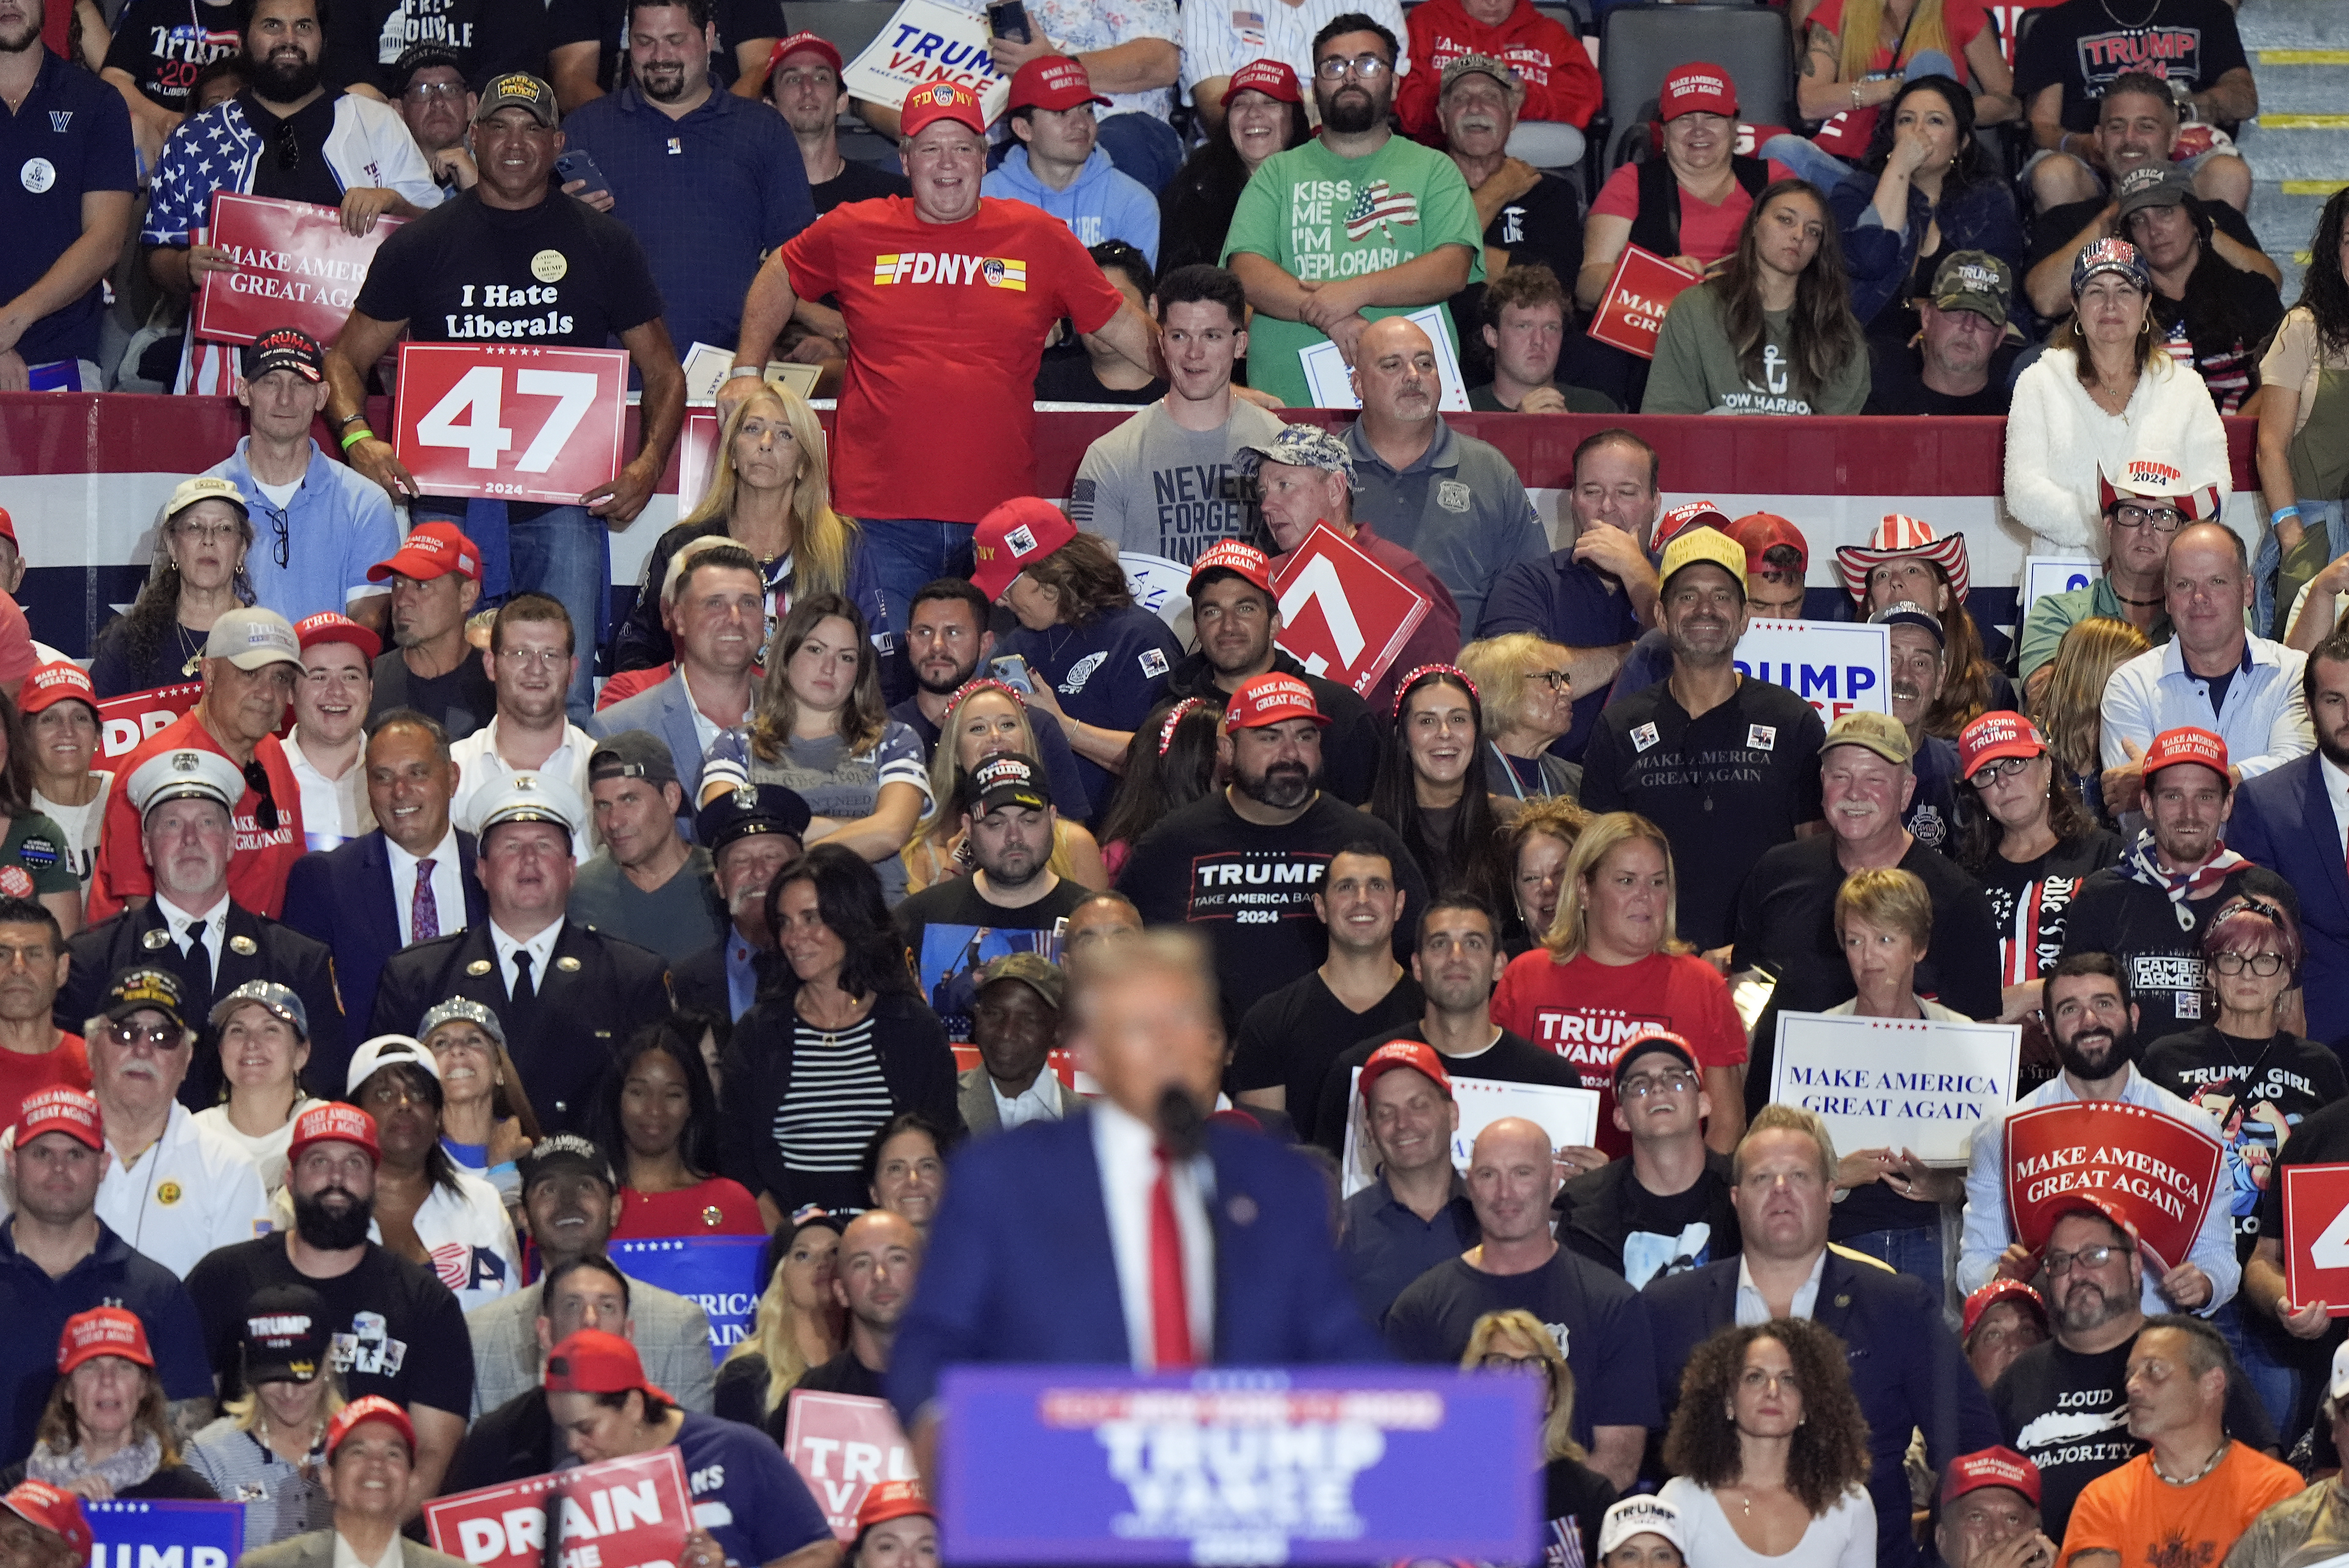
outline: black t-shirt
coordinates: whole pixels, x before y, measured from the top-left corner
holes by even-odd
[[[335,126],[336,95],[326,94],[282,119],[266,110],[249,91],[240,95],[240,102],[251,130],[263,146],[255,163],[251,195],[336,207],[342,201],[343,186],[325,156],[325,145]]]
[[[1428,894],[1419,869],[1398,835],[1387,825],[1323,792],[1292,824],[1269,826],[1247,822],[1219,791],[1169,815],[1139,839],[1119,882],[1148,924],[1188,923],[1213,946],[1226,1025],[1234,1029],[1257,1000],[1317,968],[1326,957],[1326,936],[1311,901],[1335,853],[1361,840],[1378,844],[1389,857],[1409,911],[1424,908]],[[1407,914],[1395,933],[1398,961],[1409,960],[1413,917]]]
[[[890,196],[907,196],[912,192],[908,180],[878,166],[846,158],[842,171],[828,181],[810,186],[818,217],[844,203]]]
[[[2111,204],[2108,197],[2100,197],[2044,210],[2031,224],[2029,254],[2023,268],[2026,272],[2059,251],[2076,251],[2075,238]],[[2253,251],[2262,248],[2244,214],[2225,202],[2211,202],[2203,204],[2218,230]]]
[[[1472,1055],[1444,1058],[1448,1075],[1487,1081],[1583,1087],[1580,1074],[1566,1057],[1536,1045],[1522,1035],[1498,1029],[1493,1044]],[[1423,1040],[1423,1023],[1416,1020],[1355,1044],[1338,1054],[1323,1075],[1313,1121],[1314,1134],[1310,1141],[1341,1158],[1350,1112],[1352,1075],[1380,1046],[1400,1040]]]
[[[1483,234],[1485,246],[1507,252],[1512,266],[1537,264],[1548,266],[1569,290],[1581,265],[1584,219],[1579,199],[1573,184],[1553,174],[1542,173],[1532,190],[1500,208]],[[1449,302],[1460,343],[1463,374],[1469,384],[1490,379],[1493,359],[1481,333],[1485,321],[1483,301],[1486,283],[1476,281],[1461,289]],[[1574,326],[1570,308],[1567,326],[1570,334]]]
[[[1958,397],[1931,389],[1922,379],[1921,350],[1908,345],[1870,338],[1872,388],[1863,412],[1868,415],[1934,416],[1939,415],[2006,416],[2011,403],[2010,372],[2020,346],[2004,344],[1991,356],[1984,387],[1971,394]]]
[[[1638,1294],[1622,1278],[1560,1246],[1546,1264],[1520,1274],[1498,1275],[1484,1272],[1458,1258],[1437,1265],[1404,1290],[1390,1309],[1385,1326],[1390,1347],[1400,1361],[1457,1367],[1476,1320],[1490,1312],[1524,1308],[1544,1324],[1567,1358],[1577,1387],[1572,1428],[1577,1440],[1588,1447],[1594,1427],[1661,1427],[1651,1327]]]
[[[2073,1352],[2051,1339],[2022,1354],[1989,1392],[2007,1444],[2035,1462],[2042,1480],[2042,1526],[2052,1540],[2062,1540],[2077,1497],[2089,1482],[2123,1464],[2148,1447],[2127,1433],[2124,1377],[2132,1340],[2095,1355]],[[2230,1366],[2224,1420],[2228,1435],[2257,1449],[2273,1449],[2276,1440],[2272,1424],[2240,1372]]]
[[[2116,867],[2095,873],[2084,885],[2067,917],[2064,951],[2103,951],[2119,956],[2128,974],[2131,996],[2138,1010],[2137,1037],[2149,1043],[2199,1025],[2204,1019],[2205,965],[2200,950],[2206,925],[2236,898],[2249,893],[2281,903],[2299,919],[2297,894],[2282,877],[2263,867],[2249,864],[2228,876],[2215,894],[2175,907],[2162,891],[2136,881]]]
[[[2069,0],[2040,14],[2020,47],[2014,67],[2014,92],[2027,109],[2045,87],[2063,86],[2061,119],[2065,130],[2085,132],[2094,129],[2098,98],[2114,78],[2127,72],[2143,72],[2200,92],[2208,89],[2229,70],[2248,66],[2233,10],[2221,0],[2158,0],[2139,19],[2133,5],[2128,25],[2120,24],[2106,0]]]
[[[1623,411],[1615,400],[1602,393],[1579,387],[1552,383],[1564,400],[1566,411],[1578,413],[1615,413]],[[1504,404],[1495,394],[1494,384],[1490,380],[1469,388],[1466,394],[1471,411],[1516,411],[1511,406]]]
[[[624,224],[581,202],[554,192],[534,207],[517,211],[489,207],[469,191],[394,231],[378,250],[355,303],[356,311],[383,322],[406,322],[410,338],[426,343],[483,340],[597,348],[662,314],[660,296],[641,248]]]
[[[1831,834],[1771,848],[1757,863],[1740,893],[1733,970],[1770,961],[1781,973],[1773,1002],[1779,1010],[1821,1012],[1857,994],[1832,925],[1833,901],[1844,877]],[[1916,967],[1916,991],[1972,1018],[1995,1018],[2001,1007],[1996,933],[1982,888],[1946,856],[1914,841],[1898,867],[1923,879],[1932,901],[1932,938],[1927,957]]]
[[[955,1042],[968,1041],[976,993],[976,971],[1010,950],[1042,950],[1048,958],[1058,958],[1057,942],[1039,940],[1055,935],[1067,917],[1092,891],[1065,877],[1041,898],[1020,908],[1008,908],[989,902],[980,892],[972,876],[957,876],[940,881],[905,899],[895,911],[898,929],[911,952],[922,994]],[[1039,933],[1032,937],[1007,937],[1004,933]]]
[[[546,7],[501,3],[497,0],[360,0],[359,4],[336,6],[322,65],[326,80],[340,87],[367,83],[391,96],[400,85],[392,67],[406,50],[423,45],[444,48],[458,56],[464,78],[477,86],[509,71],[543,72],[547,46]]]
[[[2209,1112],[2220,1125],[2226,1149],[2223,1175],[2240,1259],[2249,1259],[2261,1231],[2259,1210],[2263,1192],[2274,1183],[2276,1158],[2307,1116],[2349,1094],[2349,1083],[2338,1057],[2328,1048],[2283,1031],[2265,1040],[2246,1040],[2223,1033],[2213,1024],[2154,1041],[2138,1064],[2147,1077]]]
[[[2193,271],[2185,297],[2175,300],[2157,291],[2151,309],[2158,328],[2166,332],[2181,324],[2193,350],[2195,365],[2220,413],[2232,414],[2259,385],[2258,358],[2284,312],[2277,286],[2263,275],[2240,269],[2206,249]]]
[[[1335,1058],[1367,1034],[1416,1023],[1424,1004],[1419,983],[1405,970],[1383,998],[1361,1013],[1350,1010],[1328,987],[1317,970],[1259,1000],[1242,1019],[1231,1075],[1234,1093],[1280,1086],[1285,1089],[1287,1109],[1300,1142],[1312,1142],[1322,1080]]]
[[[1558,1239],[1582,1255],[1620,1275],[1637,1290],[1657,1279],[1738,1255],[1743,1245],[1739,1225],[1730,1197],[1733,1185],[1728,1157],[1708,1149],[1702,1172],[1686,1191],[1667,1195],[1651,1191],[1639,1181],[1629,1156],[1565,1183],[1556,1201]]]
[[[215,59],[238,54],[242,43],[233,0],[132,0],[118,16],[103,66],[126,71],[141,95],[163,108],[183,114],[192,112],[192,82],[202,68]]]
[[[2116,863],[2123,846],[2116,833],[2096,826],[2078,838],[2062,842],[2044,855],[2025,862],[2010,861],[1993,852],[1983,867],[1970,869],[1979,878],[1999,933],[2002,985],[2022,984],[2043,977],[2063,955],[2067,911],[2087,877]]]
[[[549,47],[592,41],[601,46],[596,78],[597,85],[607,93],[615,89],[616,68],[625,47],[628,0],[552,0],[546,8]],[[787,34],[780,0],[717,0],[712,9],[717,45],[709,61],[720,84],[730,88],[740,75],[736,46],[756,39],[779,39]]]
[[[242,1337],[247,1303],[255,1291],[273,1285],[304,1284],[323,1297],[333,1333],[330,1357],[350,1399],[378,1393],[405,1406],[416,1403],[462,1416],[472,1407],[473,1363],[469,1334],[457,1299],[431,1271],[370,1242],[357,1267],[336,1278],[314,1278],[298,1272],[288,1257],[286,1237],[274,1234],[215,1250],[200,1261],[184,1281],[197,1308],[223,1398],[241,1392]]]
[[[1781,685],[1742,677],[1731,699],[1692,720],[1664,680],[1605,708],[1584,754],[1579,804],[1593,813],[1634,811],[1661,826],[1671,846],[1678,882],[1678,937],[1706,951],[1732,940],[1731,911],[1747,875],[1767,849],[1793,840],[1797,825],[1821,818],[1819,753],[1826,729],[1816,708]]]
[[[1061,346],[1041,356],[1032,391],[1037,401],[1089,403],[1141,406],[1157,401],[1168,389],[1165,380],[1154,379],[1139,389],[1113,389],[1103,385],[1094,371],[1091,357],[1081,344]]]
[[[471,650],[446,674],[427,679],[409,672],[400,649],[393,647],[378,656],[373,667],[373,691],[368,716],[369,720],[398,708],[413,708],[445,726],[452,741],[462,739],[486,726],[497,712],[497,696],[480,657]]]
[[[1596,1542],[1605,1511],[1619,1497],[1613,1482],[1579,1461],[1564,1457],[1551,1460],[1546,1465],[1542,1568],[1577,1568],[1599,1563]]]

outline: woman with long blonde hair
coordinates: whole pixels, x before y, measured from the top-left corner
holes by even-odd
[[[743,546],[758,563],[769,595],[768,629],[771,634],[798,596],[823,592],[842,595],[874,621],[879,613],[878,578],[868,568],[857,524],[832,509],[827,442],[814,410],[785,383],[767,382],[735,409],[724,422],[707,490],[691,512],[661,535],[647,556],[636,604],[616,636],[615,671],[658,668],[673,659],[673,639],[663,617],[663,589],[671,557],[690,540],[720,536]]]
[[[1542,944],[1509,961],[1491,1000],[1491,1017],[1501,1027],[1559,1049],[1602,1095],[1599,1147],[1611,1158],[1629,1152],[1629,1120],[1607,1086],[1628,1019],[1669,1031],[1687,1042],[1712,1106],[1705,1141],[1723,1154],[1733,1149],[1744,1127],[1745,1034],[1721,973],[1677,938],[1673,920],[1677,887],[1670,845],[1659,826],[1635,813],[1617,812],[1597,815],[1581,830],[1566,867],[1555,916]]]
[[[2116,618],[2095,617],[2075,623],[2062,638],[2050,676],[2033,708],[2047,747],[2077,789],[2083,803],[2097,821],[2110,825],[2111,814],[2105,808],[2101,781],[2101,701],[2114,669],[2154,646],[2142,630]]]
[[[1618,1490],[1607,1477],[1589,1467],[1588,1451],[1573,1437],[1575,1378],[1551,1332],[1530,1312],[1520,1308],[1485,1313],[1475,1321],[1460,1364],[1462,1371],[1539,1376],[1543,1383],[1544,1533],[1546,1540],[1561,1539],[1560,1532],[1571,1530],[1583,1541],[1582,1563],[1596,1563],[1596,1536],[1604,1512],[1615,1501]]]
[[[940,724],[939,741],[932,751],[929,772],[932,805],[903,853],[909,895],[947,878],[967,874],[970,864],[962,826],[964,787],[982,761],[1000,753],[1039,758],[1033,725],[1024,701],[1014,688],[989,677],[970,681],[957,693]],[[1071,814],[1056,820],[1054,847],[1048,867],[1061,877],[1098,891],[1110,885],[1095,836]]]
[[[799,1210],[779,1236],[787,1236],[770,1272],[769,1282],[759,1300],[750,1331],[731,1348],[717,1372],[714,1411],[722,1417],[762,1428],[805,1371],[834,1357],[844,1342],[844,1313],[832,1291],[843,1219],[811,1204]]]

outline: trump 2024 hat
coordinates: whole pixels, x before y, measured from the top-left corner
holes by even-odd
[[[2108,510],[2124,498],[2169,500],[2187,521],[2196,522],[2211,520],[2219,515],[2221,498],[2217,485],[2191,485],[2179,467],[2163,458],[2138,455],[2126,462],[2117,478],[2099,470],[2100,510]]]
[[[1311,688],[1301,680],[1285,673],[1272,672],[1252,678],[1233,693],[1226,708],[1225,727],[1226,731],[1263,727],[1292,719],[1304,719],[1325,727],[1332,721],[1319,711]]]
[[[973,817],[983,816],[998,807],[1009,805],[1037,811],[1048,810],[1052,803],[1040,769],[1032,759],[1015,753],[1003,753],[989,758],[973,773],[970,785]]]
[[[974,535],[975,566],[969,580],[991,601],[999,599],[1020,572],[1052,554],[1075,537],[1079,531],[1057,505],[1039,496],[1014,497],[991,509],[979,522]]]
[[[315,385],[324,381],[323,348],[315,337],[301,329],[288,327],[268,331],[243,350],[243,372],[248,383],[279,370],[291,370],[301,379]]]
[[[330,1336],[328,1310],[322,1295],[305,1284],[279,1284],[256,1291],[246,1303],[242,1337],[244,1379],[248,1386],[269,1381],[289,1381],[305,1384],[314,1381],[326,1366]]]
[[[939,120],[951,119],[984,137],[988,123],[979,97],[969,88],[952,82],[935,82],[910,93],[901,107],[901,135],[909,140]]]

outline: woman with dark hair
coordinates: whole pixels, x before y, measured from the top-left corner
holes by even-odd
[[[942,1198],[946,1178],[946,1158],[955,1145],[959,1128],[951,1130],[919,1110],[901,1112],[884,1124],[869,1140],[860,1167],[872,1206],[898,1214],[927,1236]]]
[[[35,806],[33,755],[27,727],[14,701],[0,691],[0,881],[20,884],[9,896],[24,897],[26,890],[57,919],[64,936],[72,937],[83,925],[82,885],[73,867],[73,845],[60,826]]]
[[[1834,1334],[1806,1319],[1788,1318],[1723,1329],[1697,1347],[1682,1371],[1680,1399],[1663,1445],[1664,1462],[1675,1473],[1658,1495],[1680,1511],[1689,1562],[1712,1568],[1873,1568],[1878,1550],[1875,1509],[1866,1486],[1870,1466],[1868,1423],[1852,1391],[1844,1349]]]
[[[347,1100],[375,1118],[380,1145],[373,1212],[380,1242],[388,1251],[465,1282],[451,1289],[462,1309],[471,1310],[521,1288],[522,1275],[513,1224],[493,1185],[458,1168],[441,1143],[442,1087],[435,1054],[411,1037],[390,1033],[367,1040],[355,1052],[349,1067]]]
[[[1407,674],[1394,706],[1391,733],[1369,805],[1370,814],[1394,828],[1416,860],[1432,893],[1465,891],[1496,910],[1508,906],[1509,878],[1492,801],[1485,788],[1484,721],[1476,688],[1457,667],[1434,664]]]
[[[224,612],[254,602],[254,593],[243,564],[254,538],[244,496],[227,480],[202,477],[182,482],[167,504],[149,577],[134,605],[99,633],[89,672],[97,696],[102,700],[192,680],[214,621]]]
[[[1162,275],[1186,265],[1216,265],[1241,192],[1259,166],[1274,153],[1299,146],[1311,133],[1297,75],[1288,66],[1276,59],[1251,61],[1232,74],[1224,100],[1225,122],[1221,134],[1212,134],[1189,156],[1159,196],[1162,216],[1160,258]]]
[[[766,1286],[760,1298],[750,1330],[729,1353],[715,1375],[714,1411],[725,1418],[763,1427],[803,1374],[835,1358],[845,1342],[845,1312],[833,1293],[837,1253],[845,1220],[817,1205],[807,1205],[778,1229],[767,1250]]]
[[[892,1480],[873,1485],[861,1504],[856,1517],[857,1533],[847,1551],[847,1568],[936,1568],[940,1560],[936,1514],[916,1480]]]
[[[1206,795],[1218,785],[1222,708],[1195,697],[1182,699],[1138,728],[1127,751],[1125,765],[1100,827],[1102,862],[1112,879],[1119,874],[1142,835],[1165,816]]]
[[[38,1422],[35,1444],[26,1459],[0,1473],[0,1490],[30,1478],[88,1499],[215,1501],[215,1490],[202,1476],[183,1463],[145,1328],[139,1316],[119,1306],[100,1306],[67,1318],[57,1347],[57,1376]]]
[[[1756,197],[1729,263],[1717,275],[1677,296],[1665,316],[1641,410],[1642,413],[1857,414],[1867,401],[1871,374],[1859,324],[1853,317],[1842,249],[1826,199],[1816,188],[1801,180],[1779,180]]]
[[[802,795],[814,815],[804,842],[840,845],[873,866],[890,903],[904,896],[905,868],[899,857],[928,801],[924,747],[911,727],[889,717],[880,689],[877,655],[862,614],[839,594],[815,593],[796,601],[775,634],[750,723],[722,732],[708,750],[700,794],[703,800],[744,784],[781,784]]]
[[[754,1197],[740,1184],[718,1173],[718,1107],[705,1063],[705,1041],[720,1026],[712,1017],[681,1012],[645,1026],[626,1042],[605,1073],[589,1114],[589,1132],[622,1179],[620,1217],[612,1232],[614,1240],[702,1235],[763,1235],[768,1232]]]
[[[2271,529],[2262,540],[2253,569],[2262,595],[2260,630],[2269,631],[2279,609],[2290,610],[2302,585],[2349,553],[2349,522],[2341,497],[2349,493],[2349,188],[2327,199],[2315,227],[2300,298],[2280,323],[2261,361],[2256,468]],[[2309,596],[2323,607],[2322,620],[2306,615],[2284,623],[2293,647],[2310,649],[2338,622],[2334,592],[2349,590],[2349,580],[2327,583],[2324,594]]]
[[[872,1200],[861,1161],[873,1135],[899,1112],[919,1108],[954,1134],[961,1132],[956,1064],[943,1024],[917,993],[906,951],[870,867],[839,845],[818,846],[781,871],[766,894],[766,914],[782,961],[773,983],[737,1025],[725,1069],[727,1096],[720,1120],[721,1166],[754,1192],[770,1231],[804,1203],[853,1212]]]
[[[1183,656],[1180,641],[1162,618],[1134,603],[1114,549],[1098,536],[1079,531],[1058,507],[1040,498],[1021,496],[991,510],[976,527],[974,585],[1014,612],[1019,626],[999,639],[996,657],[1024,659],[1030,679],[1030,703],[1061,722],[1092,801],[1108,800],[1134,730],[1164,698],[1170,670]]]
[[[1919,322],[1911,301],[1933,294],[1933,277],[1942,259],[1960,251],[1980,251],[1996,256],[2020,275],[2028,243],[2013,192],[1974,135],[1974,99],[1947,75],[1916,77],[1902,85],[1879,121],[1862,167],[1874,182],[1851,181],[1832,188],[1828,198],[1841,232],[1851,279],[1853,313],[1872,336],[1903,344],[1915,334]]]

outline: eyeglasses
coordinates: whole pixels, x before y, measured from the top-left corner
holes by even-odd
[[[1537,1355],[1519,1356],[1496,1352],[1485,1354],[1480,1359],[1478,1365],[1481,1370],[1529,1373],[1534,1372],[1547,1373],[1547,1365],[1545,1359]]]
[[[1316,66],[1316,74],[1323,80],[1335,82],[1350,74],[1364,81],[1375,81],[1392,69],[1390,62],[1376,55],[1364,55],[1350,60],[1335,56],[1322,58]]]
[[[291,120],[280,120],[274,135],[274,148],[277,170],[282,172],[289,172],[299,167],[303,155],[303,148]]]
[[[173,528],[178,536],[183,539],[191,539],[204,545],[211,545],[222,542],[241,532],[241,524],[213,522],[189,521],[174,524]]]
[[[2116,507],[2114,518],[2115,526],[2135,529],[2150,524],[2158,533],[2168,534],[2178,531],[2184,520],[2182,513],[2172,507],[2147,508],[2126,504]]]
[[[403,95],[409,99],[429,101],[435,99],[457,100],[461,99],[468,89],[463,82],[428,82],[412,84]]]
[[[1530,673],[1526,679],[1534,681],[1538,681],[1547,686],[1553,693],[1563,693],[1572,691],[1572,683],[1569,672],[1556,670],[1544,670]]]
[[[272,552],[274,565],[281,569],[288,567],[290,553],[290,541],[288,519],[283,512],[273,514],[274,539]]]
[[[125,1023],[116,1023],[107,1030],[108,1037],[119,1047],[131,1048],[143,1044],[157,1052],[167,1052],[178,1048],[185,1043],[183,1033],[165,1025],[154,1025],[142,1028]]]
[[[2209,961],[2212,969],[2220,974],[2236,975],[2247,971],[2262,978],[2274,976],[2285,970],[2286,962],[2283,955],[2270,950],[2252,955],[2235,952],[2223,952],[2213,955]]]
[[[243,778],[248,788],[259,797],[255,812],[256,826],[264,832],[275,832],[280,825],[279,814],[271,794],[271,784],[266,771],[257,757],[243,764]]]
[[[1986,789],[2000,779],[2015,777],[2038,758],[2009,757],[1986,763],[1970,776],[1968,782],[1978,789]]]
[[[2127,1249],[2110,1245],[2095,1245],[2069,1253],[2050,1251],[2044,1257],[2044,1267],[2051,1278],[2061,1278],[2075,1265],[2086,1270],[2101,1269],[2116,1255],[2127,1255]]]
[[[1684,1069],[1676,1069],[1655,1075],[1639,1075],[1624,1079],[1619,1097],[1624,1099],[1642,1099],[1653,1094],[1684,1092],[1697,1086],[1698,1081],[1693,1074]]]
[[[554,670],[568,662],[572,656],[561,650],[551,649],[518,649],[496,651],[494,656],[500,662],[512,662],[519,666],[536,665],[544,669]]]

